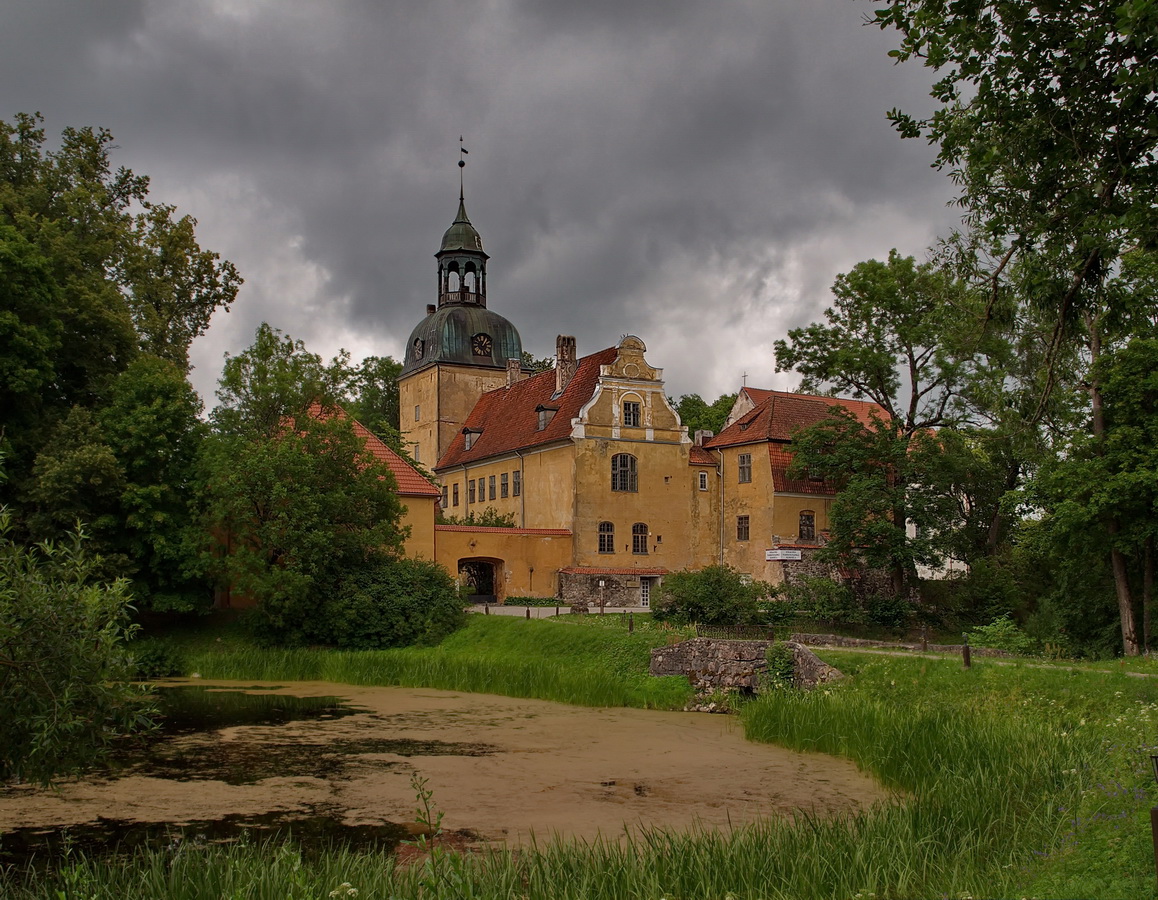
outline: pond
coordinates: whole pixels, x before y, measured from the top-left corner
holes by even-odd
[[[595,709],[482,694],[322,683],[265,684],[173,680],[162,685],[164,728],[152,741],[126,750],[105,770],[63,783],[54,791],[21,786],[0,791],[0,865],[49,856],[72,845],[91,851],[150,842],[213,841],[287,830],[305,843],[335,840],[389,848],[417,832],[415,778],[426,779],[445,829],[462,845],[500,842],[513,845],[557,835],[590,839],[640,827],[727,827],[802,809],[820,817],[862,808],[887,797],[887,792],[848,761],[745,741],[740,723],[732,717],[630,709]]]

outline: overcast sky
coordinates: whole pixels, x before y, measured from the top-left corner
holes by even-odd
[[[531,354],[552,355],[558,333],[576,335],[580,356],[614,344],[626,332],[644,338],[650,363],[664,368],[669,394],[699,393],[709,400],[741,386],[792,388],[797,376],[775,372],[772,341],[822,315],[834,277],[864,259],[884,257],[892,246],[919,257],[956,223],[950,181],[931,167],[932,147],[896,137],[885,117],[891,107],[926,110],[931,74],[915,63],[895,67],[887,55],[896,38],[861,24],[873,6],[864,0],[540,0],[367,0],[360,2],[269,0],[6,0],[0,12],[0,118],[39,109],[51,136],[67,125],[107,126],[116,137],[115,163],[152,177],[152,196],[197,217],[200,244],[235,262],[246,281],[235,305],[193,346],[194,382],[210,402],[224,353],[241,351],[263,319],[328,357],[343,346],[355,355],[401,355],[408,334],[436,299],[435,252],[457,209],[459,135],[467,148],[466,207],[489,252],[488,306],[514,322]]]

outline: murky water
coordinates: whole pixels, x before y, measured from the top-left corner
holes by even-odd
[[[57,792],[21,787],[0,791],[0,865],[49,859],[72,846],[96,853],[153,844],[179,848],[183,841],[219,841],[288,833],[307,846],[340,840],[356,846],[392,847],[414,830],[416,777],[427,779],[445,826],[461,842],[521,842],[529,837],[614,835],[636,827],[726,827],[799,809],[823,816],[870,804],[886,794],[848,762],[745,741],[735,719],[698,714],[573,707],[539,701],[452,692],[302,683],[292,685],[175,682],[161,690],[163,717],[160,733],[146,744],[126,748],[108,769],[63,784]]]

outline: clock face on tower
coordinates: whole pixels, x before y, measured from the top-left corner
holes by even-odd
[[[480,333],[473,336],[471,343],[472,351],[475,356],[488,357],[492,356],[493,344],[492,338],[488,334]]]

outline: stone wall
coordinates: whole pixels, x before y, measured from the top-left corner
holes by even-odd
[[[695,638],[678,644],[652,649],[649,673],[654,676],[674,675],[685,676],[697,691],[729,690],[756,691],[760,686],[760,679],[767,667],[766,653],[772,641],[721,640],[706,638]],[[797,687],[809,688],[844,676],[840,672],[822,661],[800,643],[787,642],[793,648]]]
[[[790,641],[805,645],[907,651],[935,652],[961,654],[963,645],[945,645],[929,643],[924,645],[911,642],[892,642],[846,637],[833,634],[813,634],[795,633],[790,636]],[[1006,651],[992,648],[970,646],[971,656],[1010,657],[1014,655]]]
[[[599,574],[581,574],[561,572],[558,577],[559,585],[557,597],[562,605],[598,608],[601,601],[605,607],[640,607],[640,578],[636,576]],[[601,579],[605,583],[603,587],[598,586]]]
[[[850,587],[857,598],[862,600],[875,594],[893,594],[893,589],[890,575],[886,570],[860,567],[846,571],[833,563],[823,562],[816,559],[818,548],[801,548],[801,561],[785,561],[781,563],[784,574],[784,583],[788,585],[799,585],[807,578],[825,578]]]

